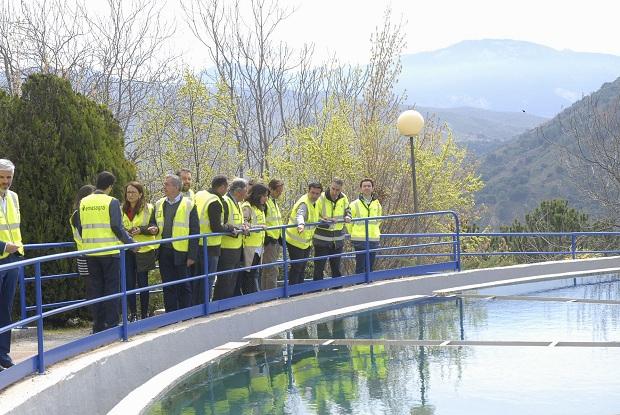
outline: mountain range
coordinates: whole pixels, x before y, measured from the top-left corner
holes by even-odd
[[[468,40],[440,50],[405,55],[401,57],[402,71],[398,86],[402,90],[407,90],[408,104],[426,107],[448,108],[459,107],[472,107],[505,112],[524,113],[550,118],[582,97],[596,90],[604,83],[616,79],[620,73],[620,56],[605,54],[559,50],[529,42],[497,39]]]

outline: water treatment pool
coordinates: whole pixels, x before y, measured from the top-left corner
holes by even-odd
[[[184,380],[148,409],[149,414],[416,414],[615,414],[620,412],[620,348],[616,347],[416,346],[370,345],[288,345],[251,346],[217,360]],[[620,305],[578,303],[450,298],[400,304],[315,323],[280,334],[280,338],[358,339],[363,338],[385,339],[587,341],[620,341]],[[620,275],[603,275],[494,288],[478,292],[492,295],[513,295],[620,300]]]

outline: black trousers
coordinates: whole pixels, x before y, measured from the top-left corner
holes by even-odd
[[[344,249],[344,245],[343,241],[336,241],[323,244],[314,244],[314,253],[315,257],[337,254],[341,254]],[[313,280],[322,280],[323,278],[324,270],[327,259],[318,259],[314,261],[314,269]],[[341,261],[341,257],[333,257],[329,259],[332,277],[338,277],[342,276],[340,265]]]
[[[15,269],[0,271],[0,328],[11,324],[11,318],[12,310],[18,277],[18,271],[16,267]],[[0,334],[0,355],[7,354],[10,352],[11,336],[11,331],[8,331]],[[16,256],[12,254],[5,258],[0,260],[0,264],[6,264],[17,261]]]
[[[304,277],[307,261],[291,264],[289,270],[289,284],[295,284],[301,283],[304,281]],[[290,260],[302,259],[310,257],[311,247],[304,249],[299,248],[291,244],[287,244],[287,248]]]
[[[168,282],[177,281],[187,278],[189,275],[188,269],[185,263],[176,265],[175,260],[174,250],[170,248],[160,247],[159,258],[160,274],[164,283]],[[189,282],[184,282],[164,287],[163,290],[165,312],[173,311],[191,306],[191,287]]]
[[[87,262],[89,273],[87,288],[88,298],[92,299],[121,292],[120,291],[120,260],[118,256],[87,256]],[[93,334],[109,328],[117,326],[119,322],[119,314],[120,298],[103,302],[99,302],[91,306],[93,318]]]
[[[126,286],[127,291],[135,289],[136,287],[141,288],[148,286],[148,271],[138,272],[137,270],[136,255],[133,251],[128,250],[126,251],[125,260]],[[140,304],[141,318],[143,319],[148,317],[149,300],[149,290],[140,293]],[[137,314],[137,308],[136,295],[132,294],[127,296],[128,308],[130,314]]]
[[[260,273],[261,269],[253,269],[248,271],[244,271],[240,277],[238,283],[242,294],[247,294],[256,292],[260,290]],[[252,266],[260,265],[261,260],[261,256],[257,253],[255,253],[253,259]]]
[[[204,304],[205,300],[204,279],[201,279],[192,281],[192,305],[197,305]],[[219,260],[219,255],[211,256],[213,255],[208,255],[208,274],[216,273]],[[204,275],[204,269],[203,254],[201,250],[199,253],[199,258],[193,269],[193,275]],[[209,281],[212,287],[214,278],[215,277],[210,277]]]
[[[238,271],[217,276],[213,294],[213,300],[218,300],[233,297],[238,278]],[[221,248],[221,251],[217,267],[217,272],[239,268],[241,261],[242,247],[235,249]]]

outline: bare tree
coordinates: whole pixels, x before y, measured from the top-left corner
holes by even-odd
[[[107,14],[100,16],[86,16],[93,46],[91,61],[92,74],[84,92],[98,101],[108,106],[119,121],[126,136],[139,111],[144,108],[146,101],[160,84],[165,84],[178,76],[170,70],[177,57],[166,53],[166,47],[175,30],[173,25],[165,20],[162,15],[162,4],[156,0],[107,0]],[[126,141],[126,146],[131,148],[133,140],[130,136]]]
[[[227,3],[217,0],[189,0],[182,3],[188,24],[193,33],[205,46],[216,67],[214,78],[226,83],[236,107],[236,137],[239,152],[245,154],[246,168],[264,174],[270,170],[269,161],[270,152],[275,143],[280,142],[293,126],[308,122],[311,110],[319,96],[321,70],[311,68],[313,48],[308,46],[299,51],[292,50],[286,43],[275,41],[275,34],[283,21],[293,12],[289,9],[281,7],[276,0],[251,0],[249,14],[245,16],[239,2]]]
[[[569,175],[579,190],[586,196],[599,203],[609,217],[615,222],[615,226],[620,225],[620,81],[618,80],[597,92],[584,98],[559,115],[559,124],[548,124],[541,132],[546,139],[556,138],[553,142],[561,152]]]

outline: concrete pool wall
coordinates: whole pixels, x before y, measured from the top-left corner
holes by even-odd
[[[620,271],[620,257],[559,261],[404,278],[354,286],[249,306],[176,324],[133,337],[127,342],[115,343],[49,367],[45,375],[30,377],[0,392],[0,413],[17,414],[104,414],[114,409],[120,413],[134,413],[165,390],[174,385],[176,380],[196,367],[247,343],[245,337],[264,330],[275,333],[299,324],[331,315],[343,314],[370,307],[376,307],[393,302],[410,300],[418,296],[427,296],[438,290],[489,283],[497,284],[529,282],[552,278],[566,278],[583,273],[614,273]],[[154,378],[149,387],[142,386]]]

